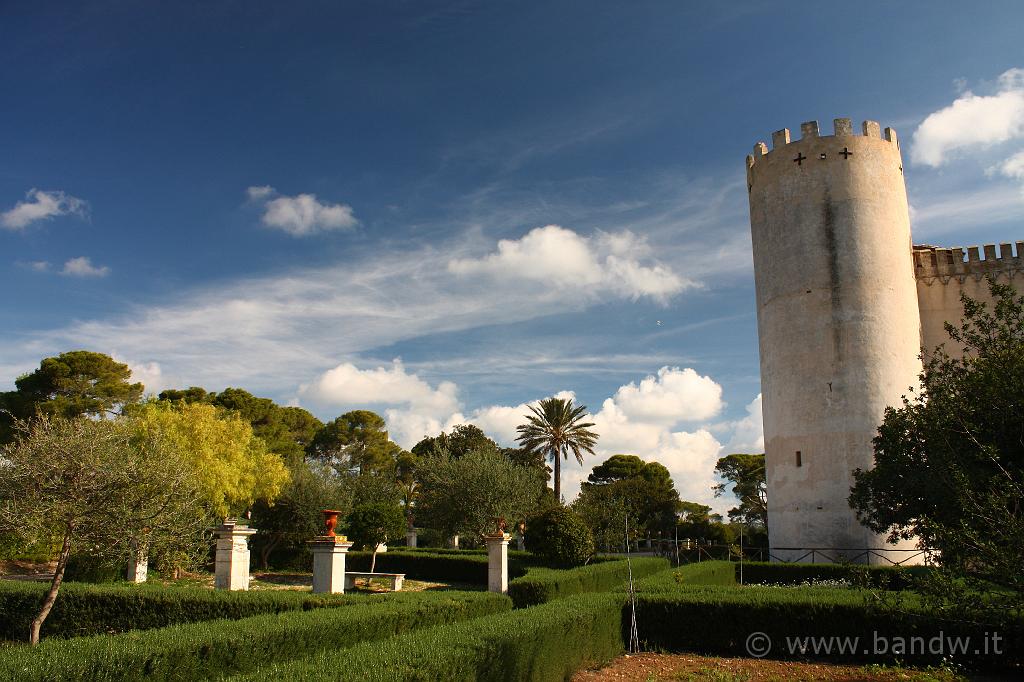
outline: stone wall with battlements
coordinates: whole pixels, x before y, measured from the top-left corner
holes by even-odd
[[[921,327],[921,344],[926,354],[943,343],[947,353],[956,356],[962,352],[960,345],[950,340],[945,330],[945,322],[958,325],[963,313],[960,297],[961,293],[980,301],[992,303],[986,276],[991,276],[1000,283],[1013,285],[1020,293],[1024,293],[1024,242],[1018,240],[1014,247],[1011,243],[991,244],[980,246],[944,248],[927,245],[914,245],[913,258],[917,287]]]

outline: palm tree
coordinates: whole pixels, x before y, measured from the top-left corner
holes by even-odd
[[[595,423],[580,423],[587,408],[582,405],[573,407],[572,399],[553,398],[542,399],[538,406],[528,405],[533,415],[527,415],[528,423],[517,426],[518,433],[517,440],[527,451],[541,454],[554,460],[554,491],[556,500],[561,501],[560,480],[562,456],[566,458],[571,450],[579,463],[583,464],[583,453],[595,454],[593,450],[599,435],[589,429]]]

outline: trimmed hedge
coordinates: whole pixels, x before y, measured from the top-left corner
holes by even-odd
[[[852,584],[892,590],[905,590],[911,588],[915,581],[926,575],[931,569],[925,566],[902,567],[898,566],[871,566],[852,564],[827,564],[764,562],[744,562],[743,567],[744,584],[789,585],[797,585],[808,582],[821,581],[846,581]],[[737,581],[739,577],[739,563],[735,565]]]
[[[606,662],[623,651],[622,627],[620,622],[623,595],[606,594],[576,595],[557,602],[490,616],[472,621],[426,629],[378,642],[362,644],[340,652],[324,652],[306,659],[260,669],[246,675],[229,678],[234,682],[261,682],[265,680],[310,681],[333,680],[381,682],[488,681],[512,681],[560,682],[582,667]]]
[[[405,573],[407,578],[430,581],[486,585],[488,561],[486,554],[471,551],[457,550],[442,553],[413,550],[409,551],[390,551],[377,554],[376,572]],[[346,566],[347,570],[356,571],[370,571],[372,552],[357,551],[347,553]],[[534,560],[525,560],[519,555],[527,553],[509,552],[509,573],[511,578],[523,575]]]
[[[522,608],[581,593],[615,590],[629,579],[629,569],[626,561],[605,562],[567,570],[558,570],[546,568],[533,568],[523,577],[510,581],[508,593],[517,608]],[[634,580],[663,571],[670,567],[667,559],[643,557],[631,560]]]
[[[366,599],[368,595],[314,595],[308,592],[277,591],[255,592],[231,592],[190,587],[164,587],[153,585],[100,585],[65,583],[61,587],[53,608],[42,628],[42,637],[71,637],[157,628],[175,624],[221,619],[238,619],[256,615],[358,603]],[[29,624],[42,602],[48,583],[0,580],[0,639],[21,640],[26,638]]]
[[[899,601],[884,607],[872,601],[874,597],[869,591],[845,588],[748,586],[742,587],[703,586],[679,586],[671,572],[643,584],[637,599],[638,630],[645,648],[730,656],[745,656],[747,639],[755,633],[764,633],[771,642],[771,658],[825,656],[842,660],[903,661],[915,664],[938,664],[944,657],[926,652],[874,652],[874,637],[884,638],[890,648],[898,636],[909,645],[911,637],[922,637],[924,642],[940,634],[945,637],[972,637],[971,650],[955,658],[956,662],[984,666],[1006,667],[1021,663],[1020,635],[1022,623],[1010,621],[1001,626],[945,620],[925,611],[916,597],[910,594],[902,595]],[[1003,640],[1004,656],[975,656],[973,648],[984,646],[983,641],[992,631],[998,631]],[[790,644],[808,637],[818,637],[819,646],[833,646],[831,651],[808,649],[790,651]],[[850,650],[841,653],[837,638],[860,638]]]
[[[677,591],[681,585],[736,585],[735,572],[730,561],[702,561],[698,563],[690,563],[680,567],[656,573],[652,576],[637,583],[635,588],[639,592],[664,591]]]
[[[0,678],[28,682],[47,680],[183,680],[210,679],[252,670],[274,663],[347,647],[360,642],[384,639],[419,628],[470,619],[510,610],[512,605],[506,596],[489,593],[448,592],[431,594],[413,593],[389,595],[342,609],[323,609],[258,616],[235,621],[221,620],[118,635],[48,641],[34,648],[19,647],[0,654]]]

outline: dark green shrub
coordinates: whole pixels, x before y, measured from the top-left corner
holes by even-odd
[[[333,680],[407,682],[461,681],[472,682],[481,680],[510,681],[561,682],[581,667],[598,665],[618,655],[623,649],[621,620],[622,594],[580,595],[558,602],[454,624],[425,629],[382,641],[364,643],[342,651],[327,651],[306,659],[269,667],[231,680],[255,682],[266,680],[312,681]]]
[[[175,624],[220,619],[238,619],[255,615],[357,603],[367,599],[367,595],[313,595],[308,592],[274,591],[262,592],[230,592],[193,588],[127,584],[113,585],[94,585],[66,582],[61,588],[53,608],[42,628],[42,637],[70,637],[156,628]],[[49,584],[0,580],[0,639],[20,640],[26,637],[29,621],[35,616]]]
[[[511,609],[508,598],[494,593],[399,593],[377,597],[345,608],[263,615],[236,621],[221,620],[118,635],[47,641],[34,648],[13,648],[0,655],[0,679],[27,682],[47,680],[181,680],[209,679],[251,670],[276,662],[350,646],[363,641],[384,639],[419,628],[470,619]]]
[[[736,584],[734,565],[727,561],[706,561],[704,562],[685,565],[673,570],[661,573],[637,583],[637,591],[649,590],[660,584],[664,584],[674,589],[681,585],[732,585]]]
[[[559,506],[552,508],[541,514],[532,518],[527,522],[526,543],[529,550],[553,565],[567,567],[584,565],[594,554],[594,541],[592,532],[580,516],[568,508]]]
[[[914,583],[928,573],[931,569],[925,566],[900,567],[896,566],[868,566],[856,564],[825,564],[766,562],[743,562],[743,582],[747,584],[792,585],[822,581],[846,581],[854,585],[893,590],[904,590],[913,587]],[[737,580],[739,576],[739,564],[735,563],[735,567]]]
[[[607,591],[614,590],[624,585],[629,579],[629,567],[624,560],[596,564],[567,570],[559,570],[539,567],[530,569],[524,577],[516,578],[509,583],[509,595],[518,609],[581,593]],[[634,580],[666,570],[669,566],[668,561],[664,559],[647,557],[631,559],[632,573]]]
[[[971,649],[953,661],[985,666],[1010,666],[1021,663],[1021,621],[1008,621],[998,626],[941,619],[923,609],[914,595],[906,594],[893,603],[877,602],[873,593],[849,588],[748,586],[744,587],[688,586],[677,584],[671,572],[642,583],[637,605],[638,630],[645,648],[680,652],[684,651],[727,656],[745,656],[747,639],[755,633],[763,633],[770,641],[772,658],[826,656],[824,649],[814,650],[808,639],[801,651],[800,638],[817,637],[818,646],[832,646],[828,658],[882,662],[900,660],[920,664],[941,664],[943,656],[924,651],[910,651],[911,638],[919,637],[924,644],[934,637],[972,637]],[[974,647],[981,647],[991,631],[998,631],[1003,640],[1004,656],[975,656]],[[875,638],[883,638],[889,648],[898,636],[908,647],[902,655],[874,652]],[[839,641],[848,642],[849,650],[840,653]]]
[[[126,580],[127,566],[113,566],[109,561],[99,558],[86,555],[73,555],[69,557],[64,577],[68,581],[99,584],[117,582]]]

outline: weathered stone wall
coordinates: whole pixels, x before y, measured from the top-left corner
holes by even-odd
[[[992,303],[986,276],[991,275],[1000,283],[1013,285],[1020,294],[1024,293],[1024,243],[1019,240],[1016,244],[1016,256],[1010,243],[1001,243],[998,248],[992,244],[986,245],[980,250],[978,246],[946,248],[930,246],[915,246],[913,251],[921,324],[921,344],[926,355],[941,344],[949,355],[959,356],[963,350],[960,344],[951,340],[945,330],[946,321],[958,327],[963,313],[960,294],[988,303]]]
[[[864,122],[861,134],[854,134],[849,119],[836,119],[834,136],[819,136],[817,122],[802,124],[800,141],[791,141],[788,129],[773,134],[773,151],[760,142],[747,162],[759,334],[768,491],[769,535],[774,554],[796,558],[811,548],[871,549],[880,552],[867,557],[875,563],[890,545],[858,523],[847,502],[854,469],[873,466],[872,441],[887,405],[895,405],[920,373],[920,327],[907,204],[900,151],[895,132],[886,128],[884,138],[877,123]]]

